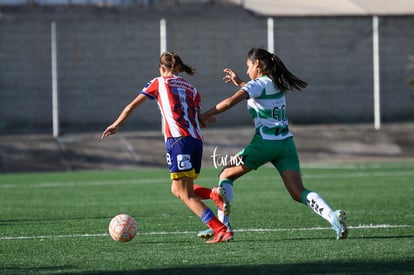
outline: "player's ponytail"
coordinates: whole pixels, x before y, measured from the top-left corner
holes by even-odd
[[[174,52],[164,52],[160,57],[160,65],[162,65],[169,69],[174,73],[172,74],[177,74],[181,72],[184,72],[190,75],[191,75],[195,74],[196,70],[188,65],[184,64],[179,55]]]
[[[288,70],[282,61],[277,55],[269,53],[269,52],[263,49],[257,48],[253,48],[248,52],[248,57],[253,63],[255,60],[259,60],[259,65],[263,73],[264,74],[269,76],[273,81],[276,87],[280,90],[284,92],[296,89],[296,90],[300,90],[306,87],[307,83],[294,75]]]

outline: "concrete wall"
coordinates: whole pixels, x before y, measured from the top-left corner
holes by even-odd
[[[50,28],[53,20],[57,25],[60,120],[62,133],[90,131],[100,131],[113,121],[125,105],[136,96],[147,82],[158,74],[158,60],[160,52],[159,22],[162,17],[167,20],[167,49],[178,52],[185,62],[197,69],[196,76],[183,76],[195,84],[202,94],[203,106],[207,108],[235,91],[235,87],[222,83],[223,68],[230,66],[247,80],[245,63],[247,51],[252,47],[267,47],[266,18],[258,17],[235,6],[190,5],[177,8],[161,9],[157,8],[111,9],[85,8],[48,8],[27,10],[15,8],[1,11],[0,24],[0,134],[13,133],[52,133]],[[310,84],[305,91],[288,94],[289,117],[292,123],[364,123],[373,120],[372,17],[276,17],[274,27],[276,51],[291,71]],[[414,54],[414,16],[401,17],[380,17],[381,110],[383,122],[413,121],[414,115],[413,89],[407,85],[407,80],[414,72],[409,65],[409,56]],[[156,129],[160,127],[160,115],[154,102],[148,102],[124,125],[125,130]],[[252,124],[243,103],[218,118],[221,126]]]

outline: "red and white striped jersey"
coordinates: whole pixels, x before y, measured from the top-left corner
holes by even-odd
[[[157,77],[147,83],[141,92],[151,99],[156,99],[164,121],[164,133],[165,139],[172,137],[177,137],[190,136],[202,140],[202,135],[198,119],[198,113],[200,109],[200,96],[195,87],[184,79],[175,75],[167,77]]]

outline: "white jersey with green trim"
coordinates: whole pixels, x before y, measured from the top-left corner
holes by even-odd
[[[253,80],[252,80],[245,84],[241,89],[247,92],[249,96],[247,103],[248,110],[253,119],[256,129],[256,131],[260,133],[263,139],[268,140],[282,140],[287,138],[293,136],[288,127],[288,120],[286,108],[286,102],[285,93],[276,88],[272,80],[267,75]]]

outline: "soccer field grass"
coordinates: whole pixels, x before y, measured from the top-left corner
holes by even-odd
[[[330,225],[304,205],[294,202],[290,197],[274,169],[267,166],[249,174],[235,182],[231,221],[235,234],[235,240],[229,243],[205,244],[205,240],[197,238],[195,233],[206,228],[201,221],[177,199],[171,195],[167,169],[124,171],[78,172],[27,174],[9,174],[0,176],[0,274],[178,274],[375,274],[414,274],[414,163],[410,162],[392,163],[346,164],[334,166],[305,166],[302,171],[305,187],[321,194],[334,209],[343,209],[347,214],[349,230],[349,239],[337,241]],[[109,237],[107,228],[112,217],[120,213],[128,213],[136,219],[138,226],[137,236],[129,243],[117,243]],[[211,187],[216,184],[218,170],[210,168],[203,170],[197,183]]]

